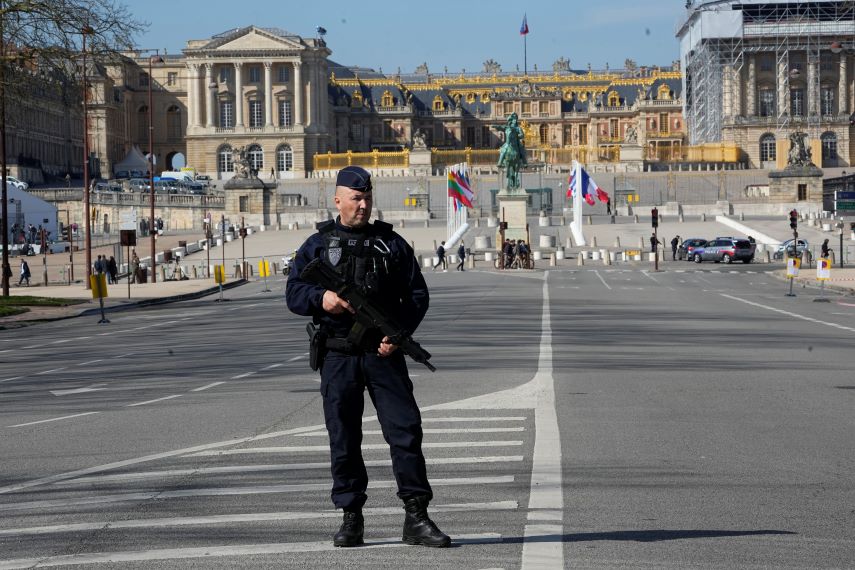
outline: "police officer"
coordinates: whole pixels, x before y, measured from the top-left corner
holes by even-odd
[[[366,500],[368,478],[361,452],[362,433],[363,393],[366,389],[375,407],[384,437],[390,445],[393,471],[398,485],[398,496],[404,503],[405,516],[402,539],[405,543],[447,548],[451,541],[428,517],[427,506],[432,497],[421,447],[422,437],[421,419],[403,353],[377,330],[359,331],[354,327],[353,308],[334,292],[301,279],[301,271],[311,261],[319,258],[351,283],[358,286],[400,320],[410,334],[417,328],[427,311],[429,302],[428,290],[412,249],[389,225],[381,221],[369,223],[373,200],[370,174],[364,168],[349,166],[338,172],[334,202],[340,215],[335,220],[318,224],[318,233],[311,235],[298,251],[286,288],[286,304],[293,313],[311,317],[322,333],[321,338],[326,350],[319,364],[325,419],[330,441],[333,485],[331,495],[334,505],[344,511],[343,522],[333,541],[335,546],[350,547],[363,544],[363,524],[362,508]],[[348,341],[359,338],[358,347]]]

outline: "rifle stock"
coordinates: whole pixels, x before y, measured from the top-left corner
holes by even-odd
[[[318,258],[308,263],[301,273],[300,278],[334,292],[341,298],[346,300],[356,312],[355,318],[366,327],[377,328],[405,353],[415,361],[424,365],[433,372],[437,370],[429,361],[431,354],[425,350],[390,315],[364,294],[355,286],[350,284],[333,270],[323,263],[322,259]]]

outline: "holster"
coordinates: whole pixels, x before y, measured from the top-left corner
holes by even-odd
[[[312,371],[318,371],[323,363],[326,351],[326,335],[321,331],[320,327],[316,327],[313,323],[307,323],[306,330],[310,339],[309,364]]]

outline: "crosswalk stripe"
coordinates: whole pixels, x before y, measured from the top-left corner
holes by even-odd
[[[149,479],[206,475],[292,471],[318,469],[329,469],[329,461],[319,462],[284,464],[263,464],[167,470],[149,471],[99,476],[84,477],[62,481],[53,485],[57,487],[66,487],[81,484],[102,483],[113,483]],[[426,463],[430,465],[456,465],[490,463],[510,463],[523,461],[523,456],[519,455],[512,456],[493,456],[426,458]],[[365,460],[366,467],[377,467],[388,466],[392,464],[391,459]]]
[[[105,521],[44,526],[0,530],[0,537],[13,537],[63,533],[96,531],[108,528],[112,530],[119,529],[156,528],[188,526],[204,526],[218,524],[303,520],[331,518],[341,518],[341,510],[326,510],[313,512],[302,512],[294,511],[251,513],[189,517],[177,517]],[[516,501],[499,501],[497,502],[465,503],[442,505],[431,505],[431,513],[442,513],[488,511],[503,511],[516,510],[520,507]],[[397,515],[402,512],[401,507],[373,507],[362,509],[365,516]]]
[[[264,447],[242,449],[220,450],[210,450],[189,454],[184,457],[195,457],[250,454],[273,453],[329,453],[329,445],[318,445],[316,446],[298,446]],[[422,448],[453,448],[523,446],[523,441],[484,441],[482,442],[427,442],[422,444]],[[370,450],[388,450],[388,444],[363,444],[361,447],[363,451]]]
[[[247,487],[221,487],[168,491],[158,490],[146,492],[124,493],[109,495],[91,496],[69,499],[59,499],[0,504],[0,511],[39,510],[43,509],[85,505],[95,505],[124,502],[134,502],[195,497],[228,496],[273,494],[329,490],[330,484],[326,483],[309,483],[274,485]],[[514,483],[514,476],[496,476],[494,477],[476,477],[442,478],[431,480],[431,486],[437,486],[507,484]],[[381,480],[368,483],[368,489],[398,488],[395,480]]]
[[[50,567],[102,563],[135,562],[162,560],[171,560],[236,556],[253,556],[297,553],[342,551],[332,545],[330,540],[314,542],[278,543],[247,545],[213,546],[151,550],[49,556],[30,559],[21,559],[0,561],[0,570],[12,570],[36,567]],[[453,541],[457,544],[485,544],[502,542],[502,535],[495,533],[482,533],[453,536]],[[366,539],[364,545],[355,550],[361,551],[374,548],[398,548],[407,546],[398,536],[376,539]]]
[[[455,434],[484,433],[500,433],[521,432],[526,431],[524,427],[505,427],[501,428],[423,428],[423,434]],[[304,437],[325,437],[328,435],[326,431],[319,431],[300,434]],[[382,430],[363,430],[363,435],[382,435]]]
[[[422,418],[422,423],[443,423],[447,422],[452,423],[477,422],[491,422],[514,421],[524,421],[528,418],[521,416],[516,417],[510,416],[502,416],[480,417],[474,416],[476,417],[440,417]]]

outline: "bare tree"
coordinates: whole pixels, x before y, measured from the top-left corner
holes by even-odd
[[[8,296],[10,279],[7,179],[6,134],[6,108],[7,96],[13,101],[26,96],[34,87],[59,88],[76,102],[82,100],[86,92],[86,66],[83,62],[87,56],[93,61],[108,61],[118,57],[121,51],[131,48],[136,35],[148,25],[133,18],[125,5],[109,0],[0,0],[0,190],[2,197],[0,228],[2,235],[2,296]]]

